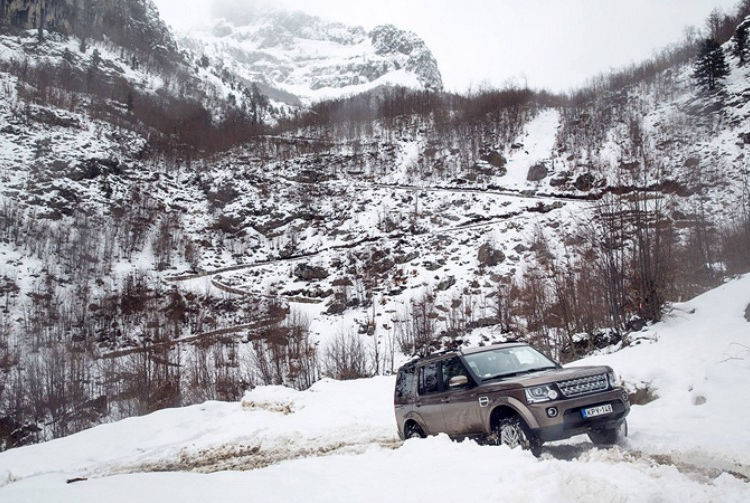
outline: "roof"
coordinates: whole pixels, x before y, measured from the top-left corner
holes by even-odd
[[[472,354],[492,350],[494,350],[511,347],[525,346],[529,345],[527,343],[519,342],[510,342],[506,343],[501,343],[495,344],[488,346],[482,346],[470,348],[461,351],[462,354]]]
[[[401,368],[414,365],[417,363],[442,358],[447,356],[475,354],[486,351],[494,350],[511,347],[525,346],[529,344],[521,342],[509,342],[507,343],[499,343],[487,346],[480,346],[464,349],[460,348],[440,351],[430,354],[424,357],[418,357],[411,360],[400,367]]]

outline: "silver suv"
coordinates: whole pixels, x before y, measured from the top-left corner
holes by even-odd
[[[630,409],[628,395],[620,386],[612,368],[605,366],[563,367],[528,344],[508,343],[465,350],[446,351],[410,362],[399,369],[396,382],[394,404],[399,434],[402,439],[444,433],[454,438],[474,437],[486,442],[530,449],[535,455],[539,455],[543,443],[586,433],[596,445],[611,445],[627,434],[626,418]]]

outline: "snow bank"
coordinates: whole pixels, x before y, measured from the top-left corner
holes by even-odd
[[[750,403],[750,325],[744,317],[745,308],[750,302],[750,275],[746,275],[685,303],[675,305],[664,321],[654,325],[641,335],[657,342],[644,343],[609,354],[588,358],[575,364],[606,364],[615,368],[627,386],[647,385],[659,398],[645,405],[633,407],[629,418],[631,446],[653,453],[666,454],[684,459],[702,459],[721,468],[741,471],[750,476],[750,434],[748,430]]]
[[[183,465],[188,468],[206,471],[227,468],[264,466],[284,459],[360,449],[371,444],[390,445],[398,442],[392,402],[394,379],[389,377],[340,382],[324,379],[302,393],[278,386],[257,388],[246,394],[241,403],[208,402],[195,406],[165,410],[96,427],[70,436],[39,444],[0,453],[0,485],[19,479],[47,473],[63,473],[67,476],[85,476],[137,470],[171,470]]]

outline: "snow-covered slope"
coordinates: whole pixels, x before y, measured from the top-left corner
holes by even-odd
[[[182,409],[171,409],[102,426],[43,444],[15,449],[0,454],[0,499],[19,503],[49,499],[62,502],[95,502],[106,493],[108,501],[235,501],[240,497],[263,501],[385,501],[446,500],[458,497],[488,501],[652,501],[674,502],[747,501],[750,496],[750,440],[746,426],[745,384],[750,378],[750,324],[744,314],[750,300],[750,274],[673,308],[667,319],[642,334],[639,344],[575,363],[612,365],[632,388],[646,382],[658,398],[648,404],[632,406],[629,438],[621,445],[603,451],[578,438],[547,446],[540,460],[525,452],[449,440],[444,436],[401,443],[397,440],[392,407],[392,378],[383,377],[345,382],[324,380],[303,393],[280,387],[260,387],[246,394],[241,403],[210,402]],[[84,477],[89,480],[65,484],[72,477]]]
[[[192,30],[181,38],[181,43],[195,52],[207,56],[208,63],[238,76],[248,82],[257,82],[271,98],[295,105],[295,97],[307,103],[360,93],[384,85],[398,85],[418,89],[441,90],[442,82],[437,63],[426,45],[416,34],[398,29],[391,25],[381,25],[368,32],[361,28],[330,22],[298,12],[288,12],[268,7],[252,6],[240,14],[235,13],[202,30]]]
[[[750,414],[747,385],[750,380],[750,321],[745,314],[750,307],[750,275],[746,275],[685,303],[673,304],[664,322],[656,324],[638,334],[634,345],[613,353],[593,356],[576,363],[589,365],[604,364],[614,367],[631,391],[648,388],[658,398],[642,407],[635,407],[630,418],[631,446],[653,453],[672,456],[676,460],[697,463],[710,463],[719,468],[737,471],[750,477],[750,436],[747,419]]]

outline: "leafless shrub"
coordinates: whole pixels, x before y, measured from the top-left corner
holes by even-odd
[[[364,343],[359,335],[355,333],[339,333],[325,348],[323,364],[323,373],[329,377],[342,380],[362,378],[370,375],[367,358],[367,351]]]

